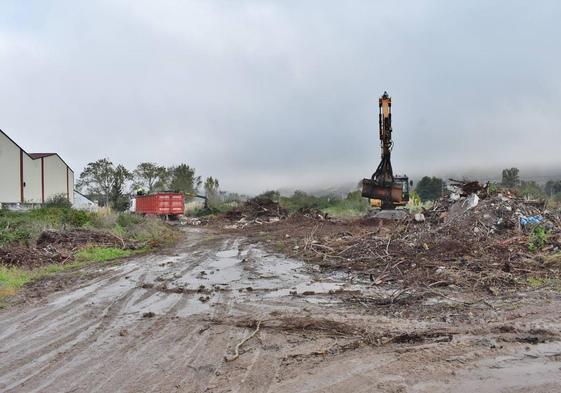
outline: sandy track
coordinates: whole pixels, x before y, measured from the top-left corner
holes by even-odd
[[[538,304],[530,296],[518,301],[516,311],[481,312],[471,323],[450,321],[435,314],[425,320],[380,312],[345,302],[345,294],[354,291],[367,293],[373,289],[366,283],[350,282],[345,275],[321,274],[299,262],[268,254],[258,246],[246,244],[243,239],[216,236],[204,231],[189,230],[184,241],[173,253],[145,256],[102,270],[95,278],[30,304],[12,307],[0,313],[0,391],[7,392],[399,392],[561,392],[561,344],[557,341],[560,330],[560,300],[554,293]],[[388,343],[372,341],[372,337],[395,337],[402,332],[450,332],[450,339],[444,334]],[[241,355],[236,361],[226,362],[223,357],[232,355],[235,345],[254,330],[257,320],[263,321],[261,330],[242,347]],[[528,334],[536,334],[540,342],[534,345],[523,342]]]

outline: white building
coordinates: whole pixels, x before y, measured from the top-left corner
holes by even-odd
[[[97,212],[99,209],[98,203],[91,200],[76,190],[74,190],[74,201],[72,207],[75,209],[79,210],[83,210],[91,212]]]
[[[43,203],[51,197],[60,194],[65,195],[73,204],[74,198],[74,172],[62,159],[57,153],[27,153],[0,129],[0,203],[11,204],[38,204]]]

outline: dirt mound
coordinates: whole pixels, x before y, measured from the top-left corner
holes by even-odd
[[[14,244],[12,245],[0,247],[0,264],[7,266],[12,266],[32,268],[41,266],[50,263],[63,263],[71,258],[71,254],[58,250],[52,246],[41,248],[28,247],[22,245]]]

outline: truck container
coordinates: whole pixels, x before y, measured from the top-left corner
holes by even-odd
[[[136,197],[135,208],[135,213],[145,215],[153,215],[164,216],[172,219],[184,214],[184,209],[185,205],[184,200],[184,195],[181,193],[155,193],[157,194],[145,195],[140,195]]]

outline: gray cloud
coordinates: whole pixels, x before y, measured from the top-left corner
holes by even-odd
[[[68,1],[4,2],[0,7],[0,127],[30,151],[58,151],[77,172],[88,162],[106,156],[131,168],[141,161],[155,161],[168,165],[186,161],[202,174],[217,176],[226,189],[250,193],[280,187],[320,186],[355,181],[375,170],[379,157],[377,134],[377,97],[387,89],[394,99],[395,169],[414,176],[500,168],[506,166],[558,167],[558,147],[561,142],[561,81],[557,76],[561,63],[559,47],[561,4],[547,0],[531,6],[521,1],[402,1],[382,2],[360,1],[190,1],[160,2],[136,1]]]

